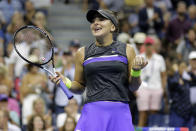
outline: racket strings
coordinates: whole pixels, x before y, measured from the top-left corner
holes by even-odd
[[[32,28],[24,28],[15,34],[15,48],[22,57],[27,60],[33,63],[39,64],[43,64],[48,62],[51,60],[52,54],[52,45],[46,35],[44,34],[40,31],[36,29]]]

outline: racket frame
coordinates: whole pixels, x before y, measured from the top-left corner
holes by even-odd
[[[14,33],[13,42],[14,48],[18,55],[24,60],[28,63],[38,67],[44,70],[48,73],[53,76],[56,76],[56,72],[55,74],[56,70],[54,64],[54,45],[50,39],[47,33],[38,27],[31,25],[27,25],[25,26],[24,26],[19,29]],[[18,32],[27,28],[32,28],[39,31],[48,39],[50,44],[51,44],[52,55],[50,59],[46,62],[41,64],[34,63],[28,60],[20,54],[18,50],[17,51],[16,43],[15,39]],[[63,91],[64,91],[68,98],[69,99],[73,98],[73,95],[72,94],[68,89],[63,82],[61,78],[60,83],[60,85]],[[53,72],[42,66],[49,63],[51,60],[52,62]]]

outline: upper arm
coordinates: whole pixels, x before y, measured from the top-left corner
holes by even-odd
[[[85,48],[83,47],[81,48],[76,52],[75,59],[75,70],[74,81],[75,81],[83,85],[84,85],[84,79],[83,74],[84,76],[83,71],[83,64],[84,60]]]
[[[136,55],[135,51],[133,47],[131,45],[127,44],[126,51],[126,53],[128,61],[128,71],[131,72],[132,66],[133,61]]]

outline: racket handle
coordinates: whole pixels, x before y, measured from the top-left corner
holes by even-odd
[[[73,98],[73,94],[71,92],[66,86],[62,80],[63,79],[61,79],[59,84],[61,88],[64,92],[68,98],[68,99],[72,99]]]

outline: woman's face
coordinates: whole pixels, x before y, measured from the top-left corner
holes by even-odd
[[[114,30],[115,32],[115,27],[111,22],[111,21],[103,17],[95,17],[91,24],[91,26],[90,26],[93,36],[98,37],[96,38],[106,36],[108,34],[113,32]]]
[[[73,119],[70,117],[68,117],[66,121],[65,126],[66,131],[73,131],[75,127],[74,119]]]
[[[35,112],[40,114],[44,113],[44,103],[41,101],[37,101],[34,106],[34,108]]]
[[[34,122],[34,129],[38,129],[42,130],[44,126],[44,123],[42,119],[38,116],[37,115],[34,119],[33,124]]]

